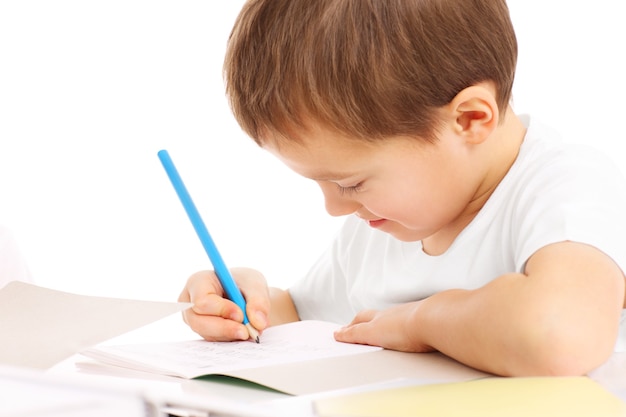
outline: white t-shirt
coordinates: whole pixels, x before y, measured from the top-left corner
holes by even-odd
[[[1,225],[0,226],[0,289],[8,283],[12,281],[20,281],[31,282],[32,278],[29,270],[19,250],[16,242],[13,236],[9,230]]]
[[[347,324],[358,311],[365,309],[384,309],[397,304],[418,300],[447,289],[476,289],[506,273],[523,272],[528,258],[539,249],[549,244],[569,240],[588,244],[604,251],[626,272],[626,182],[622,174],[606,156],[587,146],[562,142],[553,131],[522,116],[528,130],[516,161],[473,221],[460,233],[447,251],[440,256],[430,256],[423,252],[421,242],[402,242],[388,234],[372,228],[355,216],[349,216],[332,245],[314,265],[307,275],[293,285],[289,290],[301,319],[317,319]],[[626,343],[626,314],[622,314],[622,331],[618,345]]]

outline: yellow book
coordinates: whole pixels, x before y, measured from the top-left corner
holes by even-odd
[[[574,417],[626,417],[626,404],[593,380],[587,377],[537,377],[509,378],[492,377],[464,382],[413,386],[318,399],[314,402],[316,411],[320,417],[416,417],[422,416],[435,417],[555,417],[561,416]]]

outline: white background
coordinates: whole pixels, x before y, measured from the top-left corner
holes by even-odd
[[[314,184],[291,173],[244,135],[231,117],[223,91],[221,68],[226,39],[243,1],[165,1],[153,0],[67,1],[0,1],[0,221],[14,231],[39,285],[86,294],[157,300],[175,300],[187,277],[196,270],[208,268],[210,264],[156,156],[158,149],[168,149],[227,263],[262,269],[271,285],[284,287],[304,273],[329,242],[342,220],[330,218],[324,211],[321,195]],[[606,150],[626,172],[626,136],[624,127],[626,15],[622,0],[573,1],[563,0],[508,0],[521,48],[513,105],[518,113],[528,112],[557,128],[568,140],[587,142]]]

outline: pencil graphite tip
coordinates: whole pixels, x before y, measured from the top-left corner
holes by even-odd
[[[245,325],[248,330],[250,337],[253,340],[257,343],[260,343],[259,334],[259,332],[249,323],[248,323]]]

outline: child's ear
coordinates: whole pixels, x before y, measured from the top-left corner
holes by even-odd
[[[483,142],[493,131],[497,127],[499,119],[499,111],[495,96],[495,92],[489,84],[478,84],[464,89],[455,96],[448,106],[453,124],[453,128],[457,134],[461,136],[469,143],[477,144]]]

